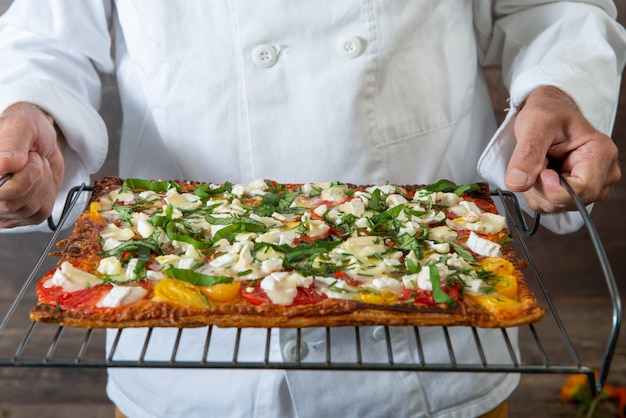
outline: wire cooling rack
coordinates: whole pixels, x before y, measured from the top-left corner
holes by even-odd
[[[285,356],[274,356],[279,329],[254,330],[242,328],[230,330],[227,346],[232,350],[219,358],[212,355],[218,329],[211,326],[199,329],[169,329],[171,352],[165,358],[150,355],[156,328],[143,329],[134,356],[119,353],[120,342],[130,333],[137,342],[136,330],[124,329],[109,330],[72,328],[29,321],[28,312],[35,302],[34,287],[50,250],[57,241],[63,224],[82,194],[90,192],[93,187],[85,185],[74,188],[68,196],[65,209],[58,224],[49,218],[49,226],[54,232],[49,243],[0,323],[0,367],[82,367],[105,368],[126,367],[175,368],[254,369],[358,370],[559,374],[585,374],[594,395],[601,390],[606,380],[618,340],[622,313],[621,302],[610,264],[588,212],[566,182],[562,181],[576,203],[590,234],[591,243],[596,251],[611,301],[612,316],[602,363],[598,373],[582,363],[534,263],[525,240],[538,231],[539,214],[528,223],[514,194],[498,190],[493,193],[503,204],[518,255],[528,263],[526,279],[546,312],[545,318],[538,323],[515,328],[491,330],[491,336],[486,344],[482,329],[463,327],[470,333],[476,362],[458,361],[458,349],[454,341],[455,327],[401,327],[412,336],[410,361],[395,344],[393,336],[398,327],[342,327],[344,354],[337,357],[332,346],[337,329],[323,328],[318,330],[323,337],[322,354],[313,359],[308,359],[303,338],[304,329],[291,330],[294,336]],[[438,334],[446,354],[433,361],[428,356],[424,347],[425,333],[431,339],[434,332]],[[192,356],[180,350],[182,343],[190,332],[202,348]],[[373,342],[384,345],[382,357],[373,361],[365,355],[366,347]],[[499,345],[505,348],[506,356],[495,361],[490,358],[489,349],[494,342],[494,331]],[[249,356],[249,349],[243,350],[247,336],[252,332],[264,342],[255,345],[256,356]],[[349,340],[351,355],[345,356],[345,335]],[[520,354],[516,347],[517,337],[525,350]],[[220,340],[221,352],[226,342]]]

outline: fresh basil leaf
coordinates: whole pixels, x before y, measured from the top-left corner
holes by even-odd
[[[464,185],[460,186],[453,191],[453,193],[461,197],[464,193],[469,192],[479,192],[480,190],[480,186],[476,183],[471,183]]]
[[[200,184],[193,190],[193,194],[202,198],[207,198],[213,195],[217,195],[232,192],[232,183],[226,182],[220,187],[213,187],[209,184]]]
[[[136,253],[141,249],[149,251],[158,254],[162,254],[161,248],[155,243],[151,242],[147,240],[137,239],[131,239],[108,251],[104,252],[104,255],[111,256],[118,256],[123,253],[126,252]]]
[[[409,274],[417,274],[421,270],[421,266],[420,265],[415,263],[412,259],[407,257],[405,260],[406,267]]]
[[[125,179],[122,186],[122,190],[147,190],[157,192],[167,192],[170,188],[175,188],[179,191],[181,191],[181,186],[174,182],[164,181],[155,181],[140,179],[131,179]]]
[[[474,261],[474,257],[470,252],[466,250],[460,245],[456,243],[452,242],[449,243],[457,254],[463,259],[467,261]]]
[[[194,271],[195,270],[182,269],[170,266],[165,272],[167,276],[175,279],[185,281],[198,286],[211,286],[220,283],[231,283],[234,278],[227,276],[219,276],[207,275]]]
[[[450,306],[455,306],[456,302],[446,294],[444,290],[441,287],[441,283],[438,270],[436,265],[429,265],[430,272],[429,270],[433,291],[433,299],[438,303],[444,303]]]

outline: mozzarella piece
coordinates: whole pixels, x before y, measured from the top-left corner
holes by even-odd
[[[501,246],[498,244],[486,239],[481,237],[477,234],[472,231],[469,236],[466,244],[469,249],[473,252],[483,256],[488,256],[497,257],[501,256]]]
[[[448,206],[452,206],[456,205],[460,202],[461,198],[457,195],[453,193],[447,192],[437,192],[435,195],[435,201],[439,204],[445,205]]]
[[[397,194],[392,194],[388,195],[385,201],[389,206],[391,208],[399,205],[408,203],[407,199],[401,195]]]
[[[76,268],[70,263],[66,261],[62,263],[60,267],[55,272],[52,277],[44,282],[43,287],[48,288],[55,286],[60,286],[67,292],[72,292],[94,286],[103,283],[103,280],[94,275]]]
[[[281,245],[286,244],[292,246],[295,239],[300,235],[298,231],[294,230],[288,230],[272,229],[267,232],[258,236],[256,240],[257,242],[261,242],[277,244]]]
[[[439,242],[450,242],[455,241],[457,235],[456,231],[453,230],[447,226],[438,226],[429,229],[428,238],[434,241]]]
[[[97,303],[97,307],[112,308],[130,304],[144,298],[147,294],[147,290],[142,287],[134,286],[113,286],[109,292]]]
[[[143,238],[147,238],[151,236],[155,231],[155,229],[153,225],[148,221],[144,219],[139,219],[137,223],[137,231]]]
[[[185,193],[181,194],[174,188],[168,190],[165,197],[165,201],[170,204],[175,208],[187,210],[191,210],[200,207],[202,203],[199,197],[190,193]]]
[[[116,224],[110,223],[100,232],[100,236],[105,240],[112,239],[119,241],[127,241],[131,239],[135,234],[132,228],[119,228]]]
[[[336,209],[341,212],[345,214],[351,214],[357,217],[361,217],[365,211],[365,207],[364,202],[360,199],[351,199],[351,200],[340,205]]]
[[[417,287],[424,290],[433,290],[432,283],[430,275],[430,269],[428,265],[425,265],[420,271],[417,275]],[[449,274],[449,270],[447,266],[443,264],[439,263],[436,266],[441,284],[445,284],[445,280]]]
[[[348,197],[346,193],[348,187],[344,185],[334,185],[336,186],[331,186],[322,190],[321,196],[323,200],[330,202],[338,202],[336,203],[344,202]]]
[[[345,281],[339,280],[335,278],[331,277],[315,276],[315,286],[318,291],[328,296],[329,298],[345,300],[351,300],[354,293],[350,287]]]
[[[323,216],[328,210],[328,206],[324,204],[322,204],[314,209],[313,211],[316,215],[321,216]]]
[[[316,237],[325,236],[331,228],[322,220],[308,220],[306,223],[307,228],[306,235],[312,237]]]
[[[222,268],[232,264],[236,261],[238,257],[237,254],[227,253],[226,253],[217,257],[210,262],[209,265],[214,268]]]
[[[286,306],[287,305],[291,305],[297,294],[297,287],[300,286],[308,287],[312,283],[313,277],[305,277],[297,273],[283,272],[274,272],[267,276],[260,282],[260,286],[266,293],[272,301],[273,303]]]
[[[392,185],[376,185],[366,188],[366,191],[371,194],[376,190],[380,190],[381,194],[388,195],[394,193],[396,190],[396,186]]]
[[[450,245],[448,242],[440,243],[436,243],[432,241],[427,241],[428,244],[431,249],[441,254],[446,254],[450,252]]]
[[[102,259],[101,259],[98,267],[97,272],[104,275],[115,277],[124,277],[124,270],[119,259],[116,257],[107,257]]]
[[[371,284],[373,288],[383,291],[388,291],[395,294],[399,296],[402,292],[402,284],[398,280],[388,277],[380,277],[372,280]]]
[[[262,260],[261,267],[261,271],[266,274],[269,274],[273,272],[279,271],[283,269],[283,262],[282,258],[271,258],[263,261]]]
[[[386,248],[380,241],[381,241],[380,237],[372,236],[361,236],[359,237],[351,237],[337,247],[347,253],[360,258],[366,258],[378,253],[384,252]]]
[[[501,231],[505,228],[506,222],[506,218],[500,215],[487,212],[481,215],[481,222],[482,228],[478,232],[483,232],[489,234],[493,234],[497,233]]]

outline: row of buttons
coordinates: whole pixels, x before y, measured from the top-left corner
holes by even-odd
[[[298,360],[298,344],[297,339],[291,339],[284,344],[283,349],[283,356],[286,362],[295,362],[304,359],[308,353],[308,347],[306,343],[300,340],[300,345],[299,350],[300,352]],[[385,327],[381,326],[377,326],[372,331],[372,338],[376,341],[381,341],[387,338]]]
[[[346,58],[351,59],[359,57],[364,52],[364,43],[358,36],[349,35],[341,38],[337,45],[337,49],[340,54]],[[259,68],[269,68],[275,65],[278,59],[278,53],[275,47],[269,44],[261,44],[254,49],[253,54],[253,61]]]

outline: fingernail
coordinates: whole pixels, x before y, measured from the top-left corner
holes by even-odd
[[[0,152],[0,158],[4,158],[9,159],[13,158],[13,153],[8,151],[3,151],[5,152]]]
[[[523,187],[527,185],[528,181],[528,174],[518,169],[511,169],[507,174],[506,178],[506,182],[508,186],[519,187]]]

